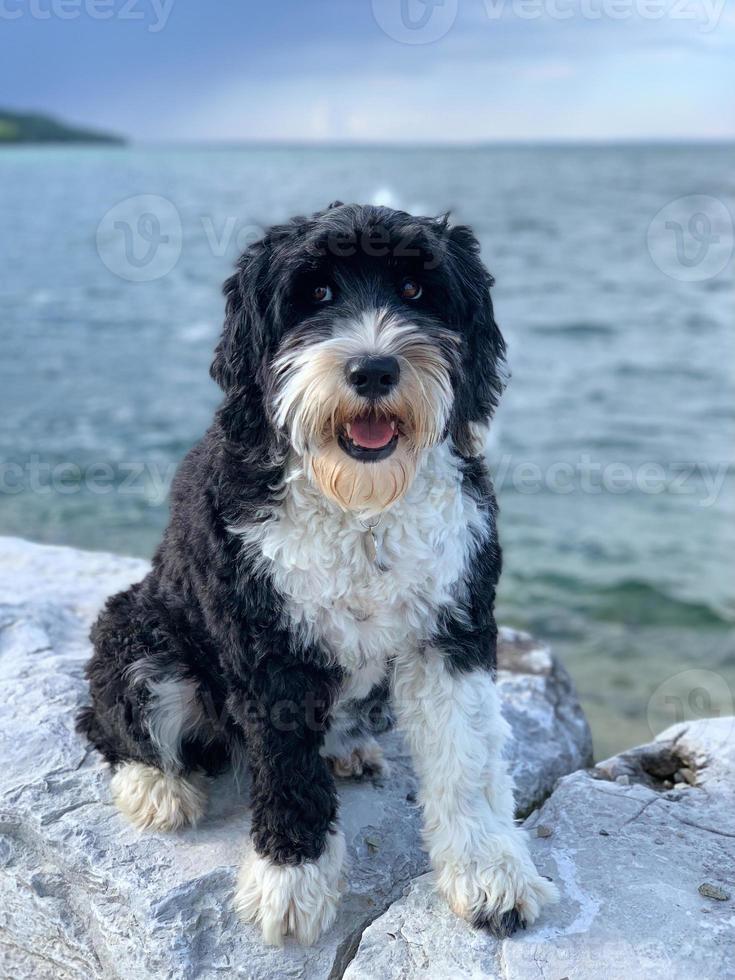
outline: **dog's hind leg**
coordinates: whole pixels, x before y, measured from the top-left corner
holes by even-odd
[[[373,737],[369,737],[352,747],[342,746],[334,750],[334,754],[326,754],[325,756],[335,776],[342,779],[384,779],[390,774],[390,768],[381,748]]]
[[[200,820],[206,803],[206,779],[198,767],[204,765],[217,732],[212,723],[213,711],[206,711],[199,685],[177,654],[174,637],[169,638],[164,624],[157,621],[155,633],[148,622],[143,622],[137,596],[140,586],[111,598],[92,631],[95,652],[86,669],[90,684],[91,704],[80,711],[76,727],[108,760],[113,770],[111,788],[114,801],[125,816],[139,829],[175,830]]]
[[[155,765],[138,761],[126,761],[117,766],[111,782],[113,797],[120,811],[138,828],[162,831],[173,831],[198,822],[204,813],[207,796],[207,780],[203,773],[184,766],[182,746],[185,739],[204,726],[203,708],[198,696],[198,687],[195,681],[178,673],[162,673],[153,660],[138,660],[125,673],[134,688],[145,688],[146,695],[142,710],[142,722],[157,757]]]
[[[117,767],[111,781],[112,797],[120,810],[139,830],[148,829],[156,831],[174,831],[197,823],[204,814],[207,799],[206,778],[200,772],[191,772],[185,776],[166,772],[154,766],[138,762],[124,762]]]
[[[336,777],[346,779],[385,779],[390,773],[390,768],[381,748],[374,736],[390,728],[393,721],[388,701],[388,682],[378,686],[364,699],[347,701],[337,706],[324,742],[321,753],[326,759]]]

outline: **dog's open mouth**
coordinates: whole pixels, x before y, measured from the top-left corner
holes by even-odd
[[[355,417],[350,423],[346,423],[338,438],[341,448],[354,459],[365,462],[375,462],[389,457],[396,447],[400,435],[398,421],[394,418],[369,414]]]

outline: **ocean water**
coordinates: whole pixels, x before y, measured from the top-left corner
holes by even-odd
[[[535,147],[474,149],[134,148],[3,149],[0,157],[0,532],[43,541],[150,556],[166,519],[166,489],[176,463],[206,427],[219,396],[206,371],[222,319],[220,287],[239,251],[265,225],[338,199],[380,202],[423,213],[452,212],[475,227],[494,276],[496,314],[508,341],[511,379],[496,420],[489,452],[498,488],[505,567],[499,599],[500,619],[548,639],[572,673],[593,727],[598,758],[644,740],[674,720],[735,711],[735,486],[731,461],[735,434],[735,293],[731,250],[735,201],[732,147]]]

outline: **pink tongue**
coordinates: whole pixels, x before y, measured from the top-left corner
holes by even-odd
[[[351,424],[350,437],[355,444],[364,448],[373,449],[381,448],[389,443],[394,434],[389,419],[378,419],[368,416],[355,419]]]

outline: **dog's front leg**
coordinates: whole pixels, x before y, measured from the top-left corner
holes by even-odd
[[[544,904],[556,899],[556,887],[538,874],[528,852],[524,832],[514,824],[513,787],[501,754],[509,728],[501,714],[498,694],[489,669],[477,668],[460,671],[440,649],[431,647],[398,658],[394,679],[394,701],[399,722],[408,739],[420,782],[420,799],[423,806],[425,840],[437,878],[437,887],[456,913],[497,936],[509,935],[517,926],[533,922]]]
[[[248,697],[231,699],[230,709],[244,730],[251,775],[252,829],[252,849],[242,867],[234,902],[242,919],[260,924],[265,941],[279,946],[288,934],[309,946],[332,924],[336,914],[345,848],[343,833],[336,827],[337,799],[333,778],[320,751],[324,738],[327,713],[333,690],[333,680],[329,673],[297,664],[270,664],[256,671],[248,680]]]

